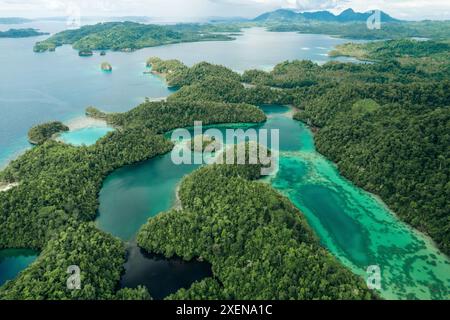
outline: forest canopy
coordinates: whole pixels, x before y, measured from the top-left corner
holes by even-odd
[[[28,138],[30,143],[35,144],[41,144],[48,140],[54,135],[61,132],[68,131],[69,127],[58,121],[50,122],[38,125],[31,128],[28,133]]]

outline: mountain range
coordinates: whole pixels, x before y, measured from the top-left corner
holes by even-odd
[[[335,15],[328,11],[304,12],[298,12],[287,9],[281,9],[265,13],[252,20],[256,22],[262,22],[275,21],[279,22],[286,21],[290,22],[297,21],[302,21],[313,20],[327,22],[339,22],[343,23],[348,22],[365,22],[373,13],[373,11],[365,12],[364,13],[356,12],[350,8],[345,10],[338,15]],[[380,11],[381,22],[399,22],[400,20],[394,18],[382,11]]]

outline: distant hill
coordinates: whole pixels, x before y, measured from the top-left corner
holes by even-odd
[[[305,21],[312,20],[328,22],[365,22],[373,13],[373,11],[363,13],[355,12],[353,9],[349,8],[340,13],[338,16],[328,11],[304,12],[298,12],[287,9],[281,9],[274,11],[265,13],[252,20],[258,22],[272,21],[276,22],[277,21],[281,22],[286,21]],[[399,22],[400,20],[396,19],[381,11],[381,22]]]
[[[33,21],[32,20],[24,18],[16,17],[8,17],[4,18],[0,17],[0,24],[20,24],[25,23]]]
[[[10,29],[7,31],[3,31],[5,32],[0,31],[0,38],[20,38],[31,37],[38,36],[47,35],[50,33],[41,32],[35,29],[29,28],[25,28],[27,29]]]

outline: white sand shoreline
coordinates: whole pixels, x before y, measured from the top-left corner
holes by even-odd
[[[11,183],[3,184],[5,183],[0,183],[0,192],[5,192],[19,185],[19,183]]]
[[[103,120],[85,116],[81,116],[70,120],[66,122],[67,127],[68,126],[70,131],[94,127],[108,127],[107,121]]]

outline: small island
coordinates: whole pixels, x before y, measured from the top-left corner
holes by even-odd
[[[88,57],[93,56],[93,52],[90,50],[80,50],[79,52],[79,56],[82,57]]]
[[[28,133],[28,141],[34,145],[38,145],[42,144],[53,137],[56,134],[62,132],[69,131],[69,127],[58,121],[49,122],[37,125],[31,128]]]
[[[44,35],[48,35],[50,33],[41,32],[36,29],[31,28],[27,28],[25,29],[10,29],[7,31],[0,31],[0,38],[22,38],[40,36]]]
[[[101,65],[101,70],[105,72],[110,72],[112,71],[112,67],[110,63],[106,62],[103,62]]]

